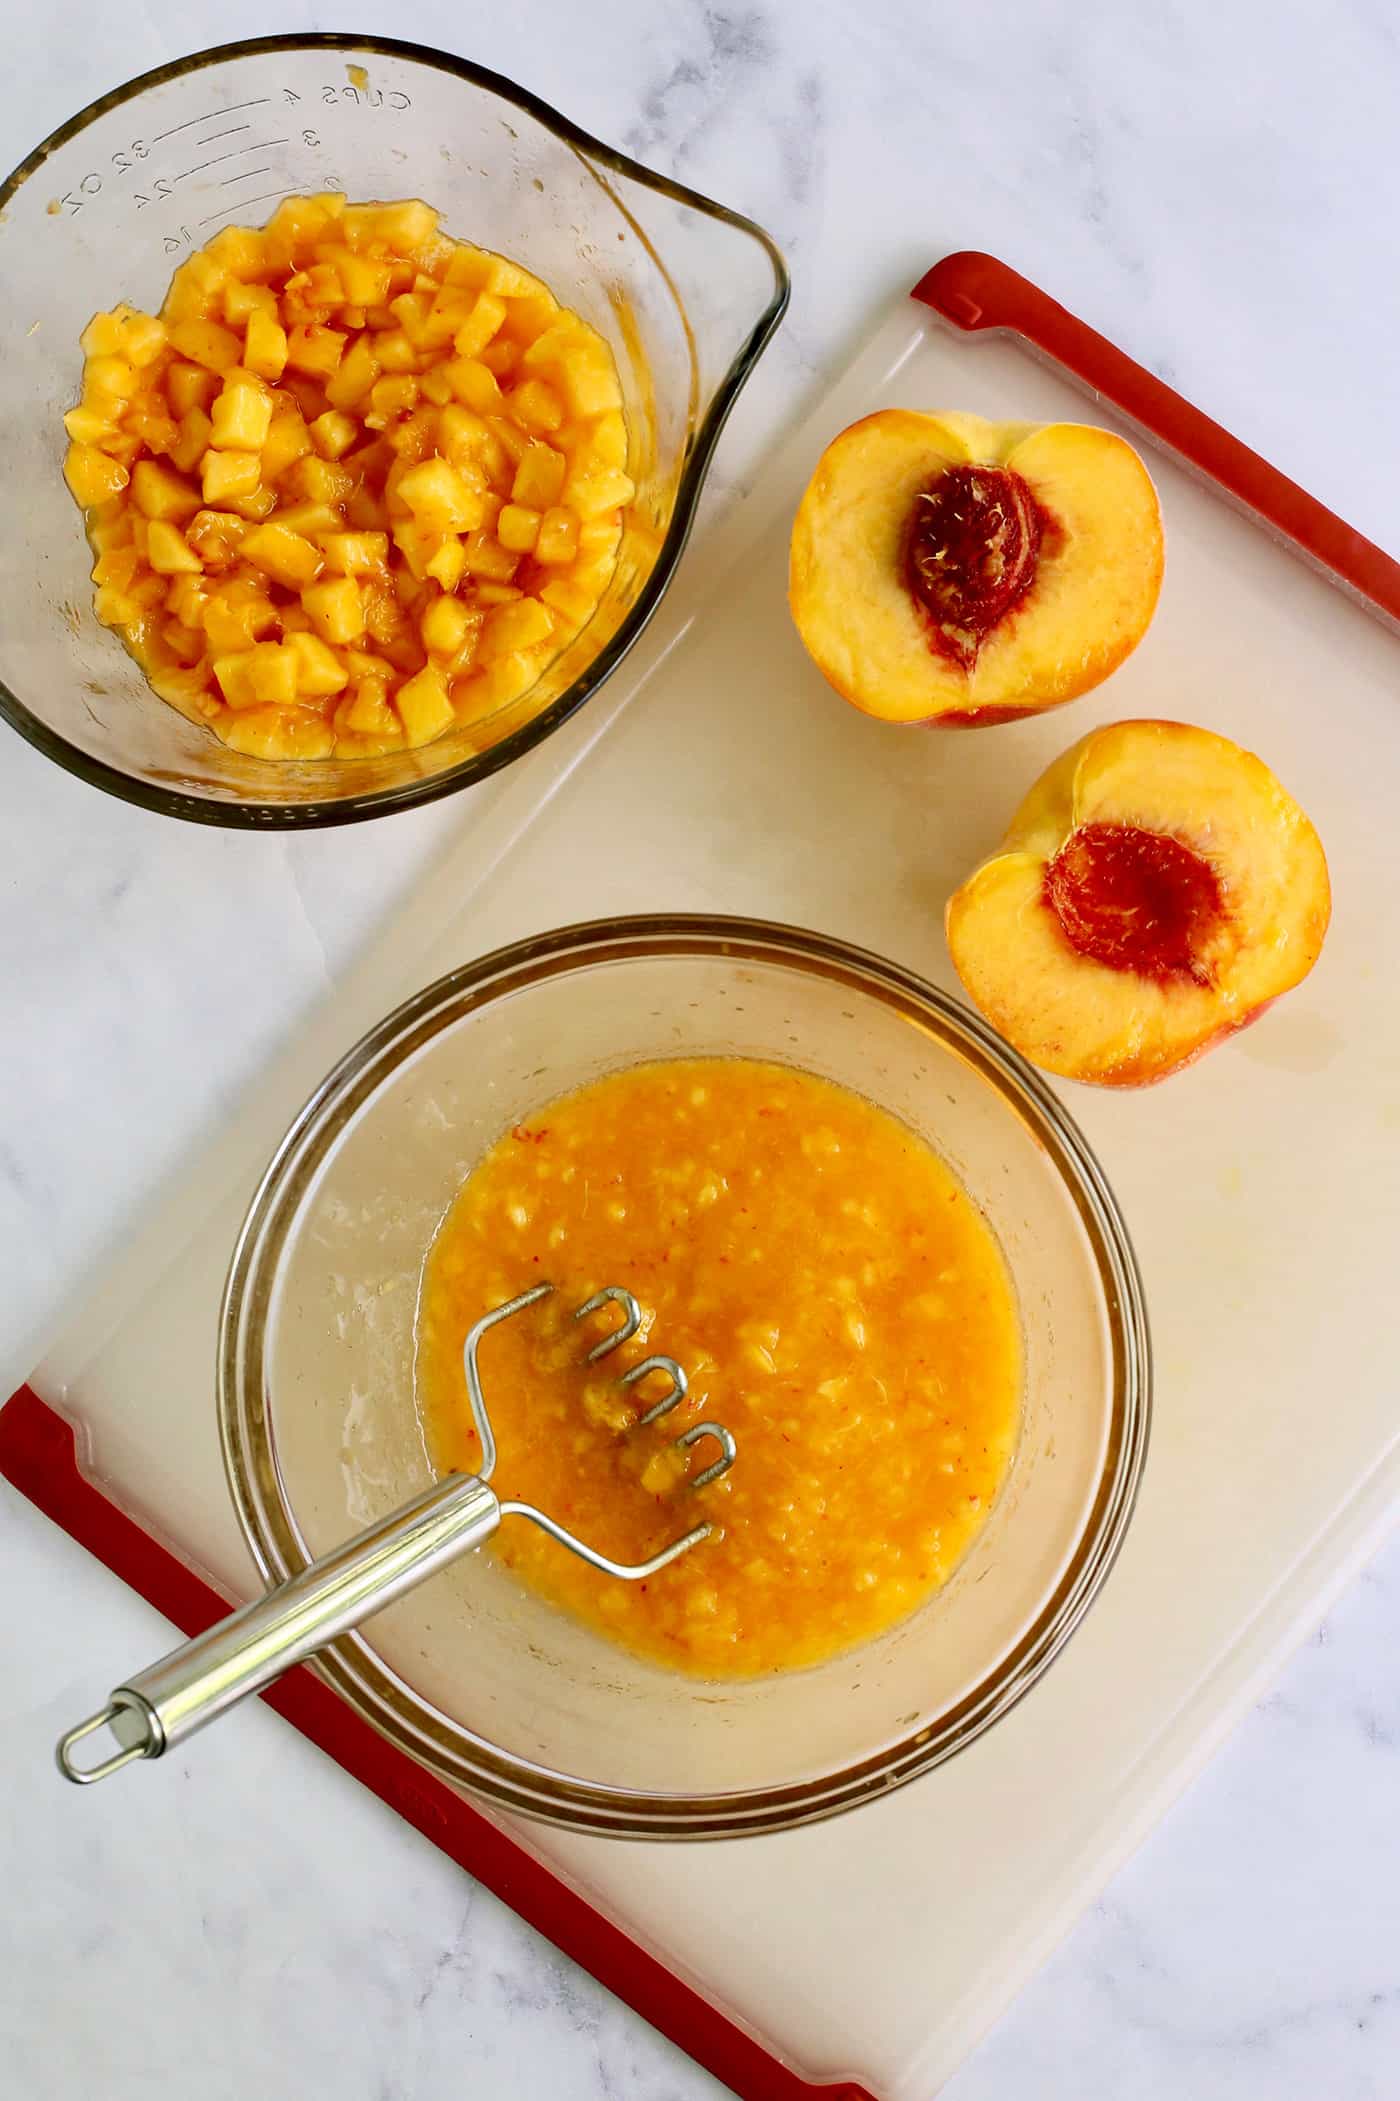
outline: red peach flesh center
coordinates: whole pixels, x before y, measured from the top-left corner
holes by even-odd
[[[965,668],[971,665],[986,635],[1020,602],[1034,581],[1042,531],[1040,511],[1026,482],[1010,469],[965,465],[946,468],[915,500],[908,523],[905,562],[907,585],[914,599],[931,620],[931,642]]]
[[[1184,977],[1203,985],[1211,981],[1201,956],[1224,914],[1220,880],[1205,858],[1175,838],[1136,826],[1095,822],[1076,829],[1046,868],[1044,896],[1071,947],[1079,954],[1107,966],[1161,982]]]

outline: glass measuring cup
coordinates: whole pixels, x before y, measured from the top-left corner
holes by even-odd
[[[85,779],[142,806],[198,821],[261,828],[342,823],[414,806],[482,778],[533,746],[570,716],[618,663],[656,608],[687,538],[705,472],[727,412],[784,311],[789,285],[779,253],[759,227],[602,147],[525,91],[460,59],[408,44],[345,34],[263,38],[198,54],[140,77],[90,106],[38,147],[0,188],[0,414],[6,471],[21,496],[0,523],[0,712],[34,745]],[[636,500],[626,513],[618,565],[596,614],[542,674],[523,724],[516,709],[421,749],[358,762],[270,763],[237,754],[155,696],[117,637],[94,619],[84,523],[63,482],[63,411],[78,398],[81,332],[93,312],[120,302],[155,311],[176,265],[226,225],[264,223],[283,195],[342,189],[358,200],[422,197],[437,208],[447,231],[520,260],[609,339],[621,376]]]

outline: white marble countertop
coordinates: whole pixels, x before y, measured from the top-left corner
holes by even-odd
[[[369,24],[457,50],[526,83],[589,129],[762,220],[789,253],[794,307],[723,443],[720,481],[743,483],[764,440],[888,296],[949,248],[985,246],[1021,267],[1384,545],[1400,553],[1400,393],[1394,382],[1400,275],[1390,265],[1400,200],[1393,113],[1400,96],[1400,36],[1384,0],[1232,0],[1165,10],[1150,0],[1020,0],[951,9],[898,0],[856,11],[830,0],[619,1],[590,15],[556,0],[469,16],[436,0],[404,0],[389,16],[158,0],[97,16],[78,0],[48,0],[9,22],[10,94],[0,107],[0,165],[9,166],[82,103],[133,72],[232,34]],[[720,2089],[265,1711],[246,1709],[157,1772],[78,1798],[48,1765],[50,1743],[110,1672],[159,1652],[165,1625],[3,1486],[0,1490],[8,1724],[1,1764],[0,2035],[14,2092],[136,2101],[156,2078],[221,2101],[250,2092],[422,2101],[441,2093],[688,2101]],[[0,970],[10,1028],[0,1035],[0,1374],[8,1392],[92,1261],[309,1008],[453,823],[452,807],[296,842],[178,827],[101,797],[3,736]],[[1135,2101],[1363,2101],[1400,2091],[1400,1547],[1391,1547],[948,2089],[955,2101],[1132,2093]]]

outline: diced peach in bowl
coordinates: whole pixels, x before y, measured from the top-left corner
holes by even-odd
[[[7,470],[26,497],[0,525],[10,616],[0,633],[0,714],[45,755],[104,791],[183,819],[257,829],[334,825],[415,807],[481,780],[550,737],[610,678],[655,611],[681,558],[721,427],[787,305],[787,273],[762,229],[590,139],[531,95],[443,53],[373,42],[350,69],[343,40],[291,34],[271,49],[229,45],[113,88],[40,145],[0,187]],[[215,662],[311,634],[339,663],[294,651],[294,696],[232,707]],[[524,630],[487,614],[523,601],[535,609]],[[359,593],[311,601],[302,594],[348,578]]]
[[[88,325],[83,400],[69,416],[68,486],[88,513],[100,573],[96,608],[154,679],[179,672],[178,701],[239,750],[267,757],[378,756],[396,747],[417,748],[528,693],[545,665],[588,621],[610,580],[633,487],[616,365],[606,341],[527,270],[443,236],[426,205],[356,206],[328,196],[287,199],[263,231],[229,228],[177,270],[160,317],[120,307]],[[507,387],[482,356],[493,348],[510,352]],[[173,583],[193,576],[210,586],[196,597]]]

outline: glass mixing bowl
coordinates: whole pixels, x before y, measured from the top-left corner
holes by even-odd
[[[1038,1077],[976,1017],[899,967],[817,935],[739,920],[676,917],[612,921],[553,932],[452,972],[398,1009],[339,1063],[294,1122],[254,1198],[233,1257],[222,1316],[217,1395],[228,1476],[242,1526],[264,1577],[279,1581],[420,1490],[431,1478],[414,1400],[414,1331],[422,1261],[448,1203],[487,1146],[550,1098],[610,1070],[657,1057],[736,1053],[794,1064],[861,1091],[927,1137],[962,1180],[1000,1240],[1016,1287],[1025,1343],[1024,1419],[1011,1473],[982,1531],[946,1588],[888,1634],[812,1670],[714,1683],[674,1674],[627,1654],[520,1588],[488,1552],[466,1558],[334,1646],[317,1666],[359,1713],[440,1774],[505,1808],[597,1833],[675,1838],[771,1831],[844,1810],[928,1770],[973,1740],[1023,1695],[1065,1643],[1105,1578],[1125,1533],[1144,1460],[1149,1416],[1149,1348],[1139,1275],[1116,1205],[1082,1136]],[[509,1493],[510,1451],[502,1450],[497,1480]]]
[[[88,781],[151,809],[203,822],[260,828],[336,824],[415,806],[482,778],[538,743],[586,701],[642,631],[675,569],[723,420],[787,305],[788,281],[779,253],[759,227],[602,146],[532,96],[491,73],[438,51],[370,37],[329,34],[267,38],[213,49],[144,75],[96,102],[51,136],[0,187],[0,421],[5,469],[19,496],[0,519],[0,712],[39,749]],[[275,764],[238,755],[155,696],[116,636],[95,621],[83,521],[63,482],[64,414],[81,389],[80,333],[94,311],[120,302],[158,309],[176,264],[227,224],[263,224],[282,195],[329,189],[363,200],[421,196],[440,211],[446,230],[519,259],[609,339],[620,370],[637,498],[626,514],[618,566],[595,616],[541,676],[524,726],[480,724],[421,749],[353,763]]]

